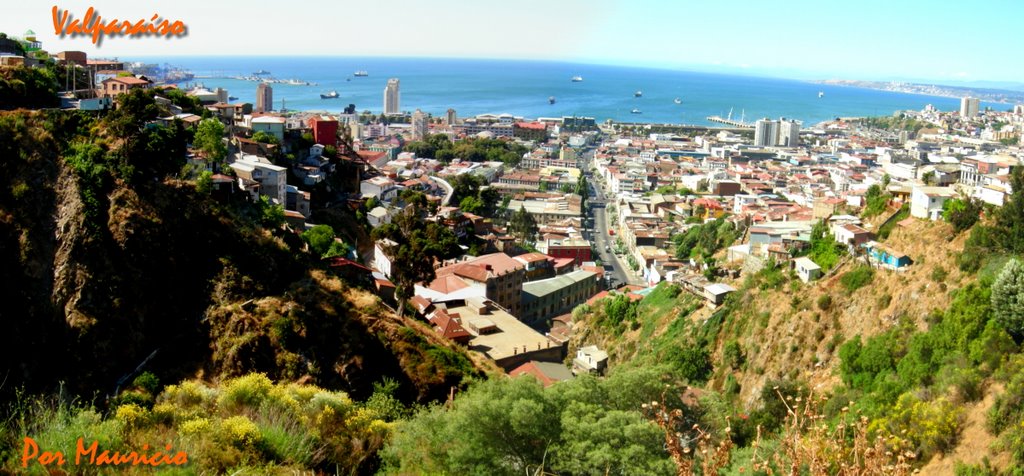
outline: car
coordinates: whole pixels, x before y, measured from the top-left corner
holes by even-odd
[[[611,251],[610,246],[606,246],[605,249],[606,247],[606,252],[610,253]]]

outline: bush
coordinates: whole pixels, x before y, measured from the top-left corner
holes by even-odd
[[[1003,268],[992,287],[991,298],[993,311],[997,320],[1006,330],[1012,336],[1019,342],[1024,336],[1024,266],[1017,259],[1011,259]]]
[[[873,268],[866,266],[861,266],[846,273],[840,278],[840,282],[844,288],[848,293],[852,293],[861,288],[869,284],[873,279],[875,272]]]
[[[935,266],[932,271],[930,275],[931,280],[939,283],[943,283],[947,277],[948,273],[942,266]]]
[[[896,404],[888,414],[872,423],[869,428],[874,433],[881,431],[894,435],[894,439],[907,441],[919,452],[919,460],[926,460],[935,453],[948,451],[954,446],[959,434],[962,409],[943,398],[932,401],[924,401],[909,392],[900,396]]]
[[[831,295],[825,294],[817,298],[817,305],[819,309],[823,311],[827,311],[831,308],[832,304],[832,299]]]

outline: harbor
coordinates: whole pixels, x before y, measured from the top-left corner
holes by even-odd
[[[743,129],[752,129],[754,125],[744,121],[745,117],[745,113],[741,114],[741,118],[737,120],[732,119],[732,110],[731,108],[728,114],[725,118],[718,115],[707,116],[705,119],[710,122],[723,124]]]

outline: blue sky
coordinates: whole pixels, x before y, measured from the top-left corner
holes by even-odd
[[[818,1],[566,0],[417,0],[361,1],[178,0],[174,1],[70,0],[57,5],[80,19],[91,5],[105,18],[148,19],[156,12],[164,18],[182,20],[190,27],[187,38],[155,39],[107,38],[98,49],[86,39],[56,38],[50,10],[54,3],[29,1],[9,2],[0,21],[0,30],[14,35],[33,28],[48,51],[81,50],[95,56],[238,54],[519,58],[676,68],[809,79],[822,78],[925,80],[940,82],[1003,81],[1024,83],[1024,36],[1018,32],[1024,6],[1019,0],[931,1],[904,0]]]

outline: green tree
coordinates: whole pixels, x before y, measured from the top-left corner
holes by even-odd
[[[205,170],[203,170],[196,179],[195,183],[196,191],[202,194],[209,194],[212,189],[212,172]]]
[[[982,205],[980,201],[974,198],[956,198],[945,201],[943,205],[943,219],[952,225],[955,231],[959,233],[971,228],[979,220],[982,209]]]
[[[219,167],[227,155],[228,150],[224,141],[225,131],[224,125],[218,119],[204,119],[198,124],[193,142],[194,147],[203,152],[206,157]]]
[[[539,230],[536,220],[530,212],[526,211],[524,206],[521,206],[519,210],[514,212],[509,222],[509,231],[517,238],[517,242],[522,245],[532,242]]]
[[[273,144],[275,145],[279,143],[277,137],[264,131],[258,131],[253,134],[251,139],[256,142],[266,144]],[[325,148],[325,154],[326,152],[326,146]]]
[[[574,193],[581,197],[581,206],[584,210],[586,206],[586,201],[589,195],[589,187],[587,179],[585,175],[581,173],[576,183]]]
[[[1006,263],[992,286],[991,295],[992,308],[996,319],[1018,343],[1024,338],[1024,266],[1014,257]]]
[[[308,245],[313,254],[319,257],[324,256],[335,242],[335,233],[331,226],[321,224],[313,227],[302,233],[301,237]]]
[[[476,214],[483,208],[483,204],[480,199],[474,196],[465,196],[459,203],[459,208],[464,212],[472,214]]]
[[[1009,199],[1001,208],[996,215],[995,234],[1000,247],[1014,254],[1024,254],[1024,167],[1014,167],[1011,175],[1010,186],[1013,192]]]

